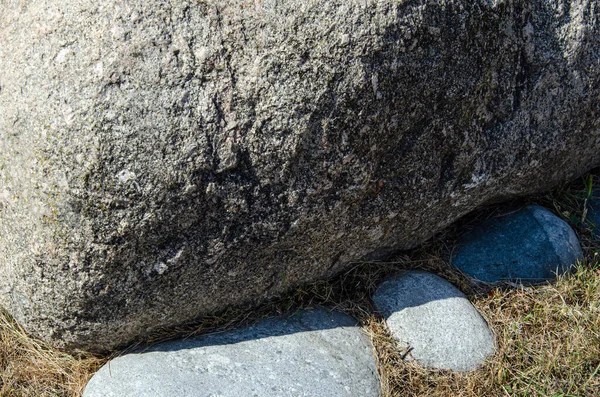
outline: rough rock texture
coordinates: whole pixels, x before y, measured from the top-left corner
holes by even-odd
[[[112,360],[95,374],[86,387],[83,397],[160,397],[164,396],[199,397],[217,396],[224,397],[253,396],[269,397],[292,396],[378,397],[381,393],[371,344],[352,318],[342,314],[319,309],[305,312],[299,312],[285,318],[268,319],[250,327],[196,338],[168,342],[157,345],[146,351],[128,354]]]
[[[555,279],[557,274],[562,274],[568,271],[583,255],[580,243],[574,231],[567,223],[545,208],[535,205],[530,205],[520,210],[501,217],[491,218],[477,225],[462,237],[450,263],[477,280],[491,283],[511,280],[531,284]]]
[[[458,0],[454,1],[340,0],[129,0],[0,0],[0,302],[30,331],[62,347],[108,350],[164,327],[184,323],[232,305],[254,304],[308,281],[331,276],[355,260],[384,258],[391,250],[412,248],[482,203],[544,190],[600,164],[599,105],[600,42],[599,1]]]
[[[376,308],[385,316],[387,325],[395,338],[410,349],[407,359],[414,359],[426,366],[441,369],[450,369],[460,371],[472,370],[484,363],[485,359],[494,354],[495,348],[494,337],[486,322],[461,291],[441,277],[426,272],[410,271],[384,282],[377,290],[373,298]]]

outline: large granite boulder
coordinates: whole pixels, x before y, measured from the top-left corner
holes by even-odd
[[[343,0],[105,0],[0,0],[0,304],[11,312],[27,330],[67,349],[110,350],[161,329],[183,324],[233,305],[252,305],[308,281],[329,277],[347,268],[352,261],[384,258],[390,251],[414,247],[482,203],[545,190],[599,164],[600,156],[600,42],[598,1],[524,1],[461,0],[451,1]]]

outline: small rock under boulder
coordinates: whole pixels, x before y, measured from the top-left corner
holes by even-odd
[[[410,271],[383,283],[377,290],[373,300],[377,309],[385,316],[387,324],[394,338],[407,345],[410,350],[407,359],[415,359],[421,364],[429,367],[462,371],[472,370],[484,363],[485,359],[494,353],[495,349],[494,337],[485,321],[462,292],[445,280],[433,274],[417,271]]]
[[[378,397],[380,388],[371,345],[354,320],[346,315],[321,309],[299,312],[289,317],[268,319],[250,327],[188,339],[172,341],[156,345],[146,351],[124,355],[113,360],[93,376],[83,393],[84,397],[114,397],[211,396],[227,397],[250,396],[349,396]]]
[[[452,264],[471,277],[489,283],[511,280],[529,284],[555,279],[556,275],[565,273],[575,264],[582,254],[581,246],[575,233],[567,223],[545,208],[535,205],[531,205],[505,216],[486,220],[464,235],[457,250],[452,259]]]

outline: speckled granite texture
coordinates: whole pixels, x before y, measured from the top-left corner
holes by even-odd
[[[0,302],[28,331],[66,349],[106,351],[234,305],[253,305],[309,281],[329,277],[348,268],[352,261],[385,258],[389,251],[412,248],[481,204],[551,188],[600,164],[599,103],[600,38],[598,1],[545,1],[250,0],[134,0],[0,0]]]

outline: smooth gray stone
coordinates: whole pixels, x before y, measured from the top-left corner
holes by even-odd
[[[384,282],[377,290],[373,298],[376,308],[385,316],[387,324],[394,338],[412,349],[406,359],[416,359],[420,364],[428,367],[466,371],[478,368],[495,350],[494,336],[485,321],[462,292],[445,280],[433,274],[416,271],[411,271],[402,274],[395,278]]]
[[[506,280],[514,280],[529,284],[555,279],[557,274],[561,274],[569,270],[582,255],[581,247],[576,235],[569,225],[551,212],[540,206],[532,205],[505,216],[486,220],[464,235],[452,260],[452,264],[468,275],[478,280],[491,283]]]
[[[143,352],[128,354],[112,360],[95,374],[86,387],[83,397],[167,397],[176,396],[180,397],[311,396],[319,397],[324,396],[379,396],[380,388],[371,345],[353,319],[342,313],[317,310],[299,312],[289,317],[268,319],[247,328],[159,344]]]

